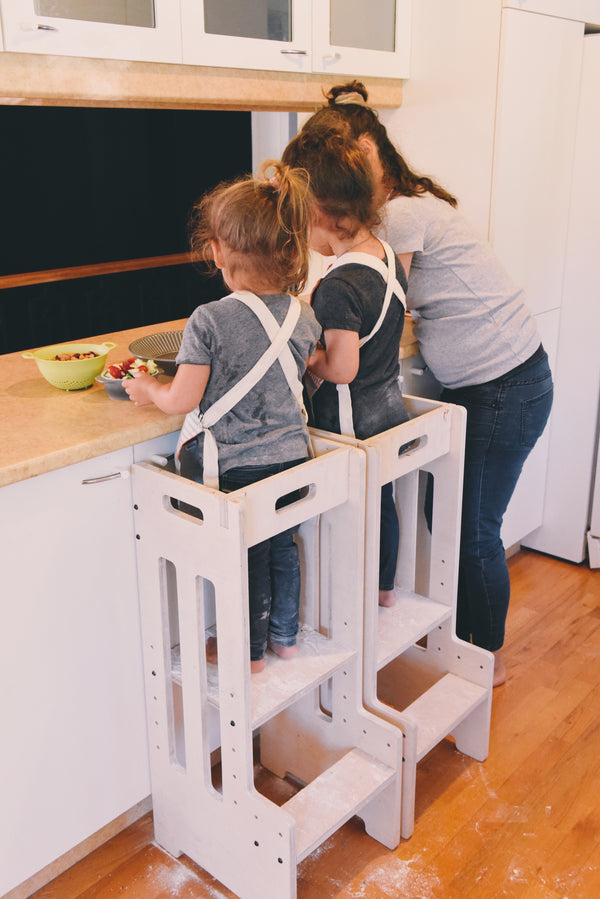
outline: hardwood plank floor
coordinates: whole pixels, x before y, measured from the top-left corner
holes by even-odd
[[[600,894],[600,572],[525,550],[510,559],[512,598],[505,649],[508,682],[494,691],[489,759],[482,764],[457,752],[450,740],[439,744],[418,766],[415,835],[391,852],[365,834],[361,821],[353,818],[298,867],[298,899],[513,899],[596,899]],[[175,861],[153,843],[152,815],[147,815],[35,894],[35,899],[107,899],[116,895],[136,899],[235,899],[231,893],[185,856]],[[284,782],[273,783],[262,769],[257,770],[257,786],[279,803],[290,795]]]

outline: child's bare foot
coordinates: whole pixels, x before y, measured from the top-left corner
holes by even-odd
[[[218,659],[217,654],[217,641],[215,637],[210,637],[206,640],[205,647],[206,661],[211,664],[217,664]]]
[[[396,598],[394,590],[379,590],[379,606],[384,607],[393,607],[396,603]]]
[[[258,673],[265,669],[266,661],[264,657],[257,660],[250,660],[250,669],[251,673]]]
[[[495,661],[494,666],[493,687],[499,686],[505,683],[506,679],[506,670],[501,649],[493,652]]]
[[[269,645],[270,650],[283,659],[289,659],[295,657],[298,653],[298,646],[295,644],[291,646],[286,646],[272,642],[270,642]]]

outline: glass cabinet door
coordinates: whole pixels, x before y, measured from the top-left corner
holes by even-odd
[[[410,24],[410,0],[313,0],[313,71],[349,75],[403,78],[409,75]]]
[[[189,64],[302,72],[311,70],[310,29],[310,0],[208,0],[181,0],[184,63]]]
[[[0,0],[5,46],[6,50],[46,54],[170,62],[181,62],[181,47],[179,3],[172,0]]]

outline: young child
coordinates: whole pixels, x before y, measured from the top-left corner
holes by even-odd
[[[316,427],[365,439],[404,422],[409,418],[399,385],[399,347],[404,323],[406,275],[401,264],[389,246],[374,236],[370,229],[378,223],[371,168],[357,142],[346,140],[335,129],[301,132],[286,148],[283,158],[288,165],[304,168],[309,173],[311,197],[310,247],[325,255],[338,257],[313,291],[312,306],[323,331],[322,344],[308,360],[309,374],[325,381],[312,396],[312,422]],[[399,538],[399,528],[391,483],[382,487],[379,602],[383,607],[395,604],[394,584]]]
[[[162,383],[145,374],[135,378],[125,388],[136,406],[152,402],[166,413],[187,413],[176,452],[182,476],[226,491],[238,489],[308,460],[309,439],[302,402],[302,378],[307,357],[314,351],[321,330],[309,305],[297,299],[308,274],[308,191],[306,175],[274,162],[274,176],[269,180],[247,178],[221,185],[202,199],[194,210],[191,225],[192,252],[217,266],[233,294],[198,307],[187,321],[177,359],[178,369],[172,382]],[[252,672],[262,671],[266,663],[264,656],[267,647],[285,659],[296,654],[300,581],[298,550],[294,540],[294,528],[249,548],[250,643]]]

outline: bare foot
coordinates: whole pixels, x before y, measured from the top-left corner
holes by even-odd
[[[298,653],[298,645],[286,646],[272,642],[269,642],[269,649],[274,653],[283,659],[289,659],[295,657]]]
[[[209,637],[206,641],[205,647],[206,661],[211,664],[217,664],[218,660],[217,653],[217,641],[215,637]]]
[[[265,669],[266,661],[264,657],[258,660],[251,660],[250,665],[250,669],[251,673],[258,673]]]
[[[493,652],[495,660],[494,666],[493,687],[499,686],[505,683],[506,679],[506,670],[501,649]]]
[[[394,590],[379,590],[379,606],[384,607],[393,607],[396,603],[396,598]]]

